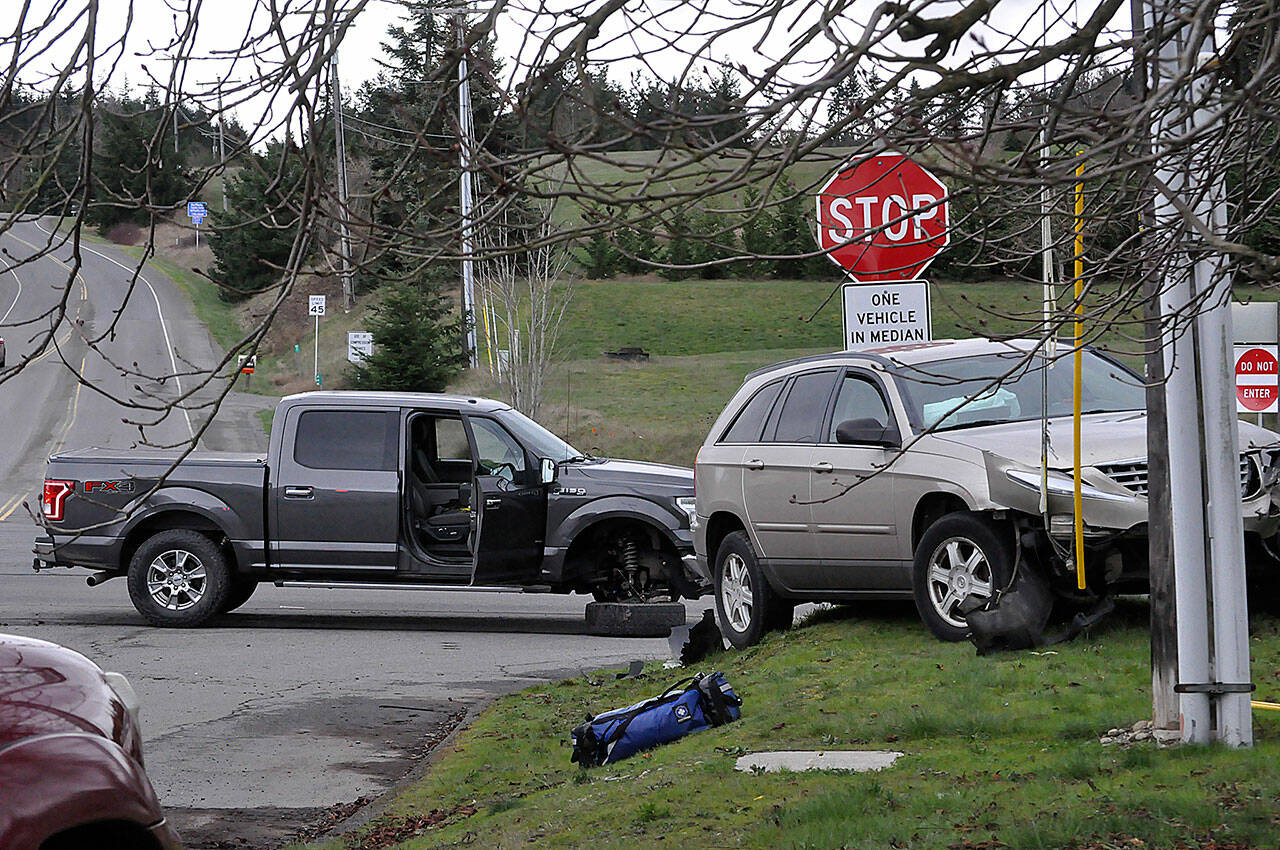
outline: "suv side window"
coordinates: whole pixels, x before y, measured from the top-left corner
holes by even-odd
[[[721,438],[721,443],[752,443],[760,441],[766,419],[781,390],[783,382],[779,380],[771,383],[757,391],[742,409],[736,418]]]
[[[395,471],[399,463],[399,412],[347,411],[314,410],[303,412],[299,418],[294,441],[294,460],[300,465],[315,469]]]
[[[835,381],[835,370],[800,374],[792,380],[780,410],[777,414],[771,441],[786,443],[815,443],[822,425]]]
[[[865,377],[853,374],[846,374],[840,385],[835,402],[833,415],[827,431],[825,442],[836,443],[835,431],[840,423],[853,419],[872,419],[884,426],[890,425],[892,419],[884,399],[874,382]]]

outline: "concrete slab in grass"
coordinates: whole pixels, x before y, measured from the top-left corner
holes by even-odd
[[[845,770],[857,772],[877,771],[892,765],[904,753],[892,751],[776,751],[750,754],[740,757],[735,764],[735,770],[747,772],[762,772],[822,770]]]

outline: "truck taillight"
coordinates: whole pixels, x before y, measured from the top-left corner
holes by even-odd
[[[44,482],[41,506],[41,511],[45,519],[51,521],[59,521],[63,519],[64,505],[67,496],[74,491],[75,481],[47,480]]]

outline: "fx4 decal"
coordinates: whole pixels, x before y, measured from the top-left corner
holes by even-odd
[[[83,488],[85,493],[131,493],[135,491],[135,482],[130,479],[126,480],[104,481],[84,481]]]

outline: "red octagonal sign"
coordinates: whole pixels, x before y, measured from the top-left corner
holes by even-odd
[[[902,154],[888,153],[859,159],[837,173],[823,187],[817,196],[818,243],[831,259],[857,280],[866,282],[918,279],[931,261],[949,243],[949,215],[946,188],[933,174]]]

